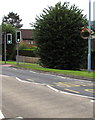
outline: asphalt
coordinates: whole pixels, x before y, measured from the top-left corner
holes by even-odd
[[[30,82],[43,84],[48,85],[52,88],[54,88],[60,91],[61,91],[77,95],[85,96],[91,98],[91,99],[95,99],[94,97],[95,95],[95,88],[94,90],[95,83],[91,81],[80,79],[72,78],[65,76],[58,75],[47,73],[35,71],[26,70],[12,67],[7,66],[3,66],[2,69],[2,74],[10,76],[13,76],[18,78],[23,81],[28,81]]]
[[[10,76],[2,75],[2,112],[5,118],[15,118],[19,117],[26,118],[66,118],[93,118],[93,102],[91,102],[91,99],[86,98],[78,96],[70,95],[71,94],[66,94],[54,91],[55,90],[50,89],[44,85],[40,84],[36,84],[32,82],[22,81],[24,80],[20,81],[20,80],[15,78],[15,76]],[[8,69],[10,73],[10,68],[8,68]]]

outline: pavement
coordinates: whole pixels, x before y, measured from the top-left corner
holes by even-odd
[[[9,67],[13,66],[14,65],[7,64],[3,64],[0,66],[4,67],[2,66]]]

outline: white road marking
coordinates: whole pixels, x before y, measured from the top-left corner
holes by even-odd
[[[27,81],[34,82],[34,80],[32,79],[27,79]]]
[[[21,80],[20,78],[16,77],[17,80],[21,82],[31,83],[29,81]]]
[[[47,75],[52,76],[57,76],[55,75],[54,75],[46,73],[43,73],[31,71],[30,72],[34,73]]]
[[[16,77],[17,80],[21,82],[31,83],[41,85],[46,86],[51,89],[55,91],[56,92],[67,94],[77,96],[83,97],[91,99],[93,99],[93,97],[86,96],[77,94],[74,94],[72,93],[59,90],[49,85],[40,83],[33,82],[29,81],[21,80],[20,78]]]
[[[36,73],[38,72],[31,71],[29,72]]]
[[[16,68],[12,68],[12,69],[17,70]]]
[[[20,78],[16,77],[17,80],[21,82],[29,83],[36,84],[44,86],[46,86],[46,84],[42,83],[44,84],[35,82],[32,80],[33,81],[21,80]]]
[[[49,85],[45,85],[56,92],[63,93],[63,94],[67,94],[75,96],[83,97],[91,99],[93,99],[93,97],[86,96],[77,94],[74,94],[72,93],[59,90],[58,90],[55,88]]]
[[[0,74],[1,77],[8,77],[10,76]]]
[[[46,73],[38,73],[41,74],[52,76],[56,76],[55,77],[58,75],[54,75]]]
[[[17,117],[15,118],[23,119],[23,117]]]
[[[46,85],[47,87],[57,92],[58,92],[60,91],[54,88],[49,85]]]
[[[4,118],[4,114],[3,116],[1,109],[0,112],[0,119],[3,119]]]
[[[90,83],[94,83],[94,82],[86,80],[77,79],[68,77],[64,77],[60,75],[55,75],[47,73],[42,73],[31,71],[30,72],[34,73],[47,75],[57,77],[64,79],[72,80],[77,81],[77,80],[81,82]]]
[[[65,79],[70,79],[70,78],[57,75],[57,77]]]
[[[90,100],[90,102],[95,102],[95,100]]]
[[[31,71],[28,71],[34,73],[47,75],[52,76],[56,76],[58,75],[54,75],[47,73],[43,73]]]
[[[84,80],[72,78],[60,76],[58,75],[57,77],[65,79],[73,80],[77,81],[76,80],[89,83],[94,83],[92,81]]]

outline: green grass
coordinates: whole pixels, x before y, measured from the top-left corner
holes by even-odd
[[[62,70],[54,69],[44,68],[37,64],[25,63],[20,63],[18,66],[16,62],[12,61],[7,61],[6,64],[11,64],[15,66],[16,67],[28,69],[33,70],[37,70],[41,71],[54,73],[61,74],[70,75],[74,76],[78,76],[88,78],[95,78],[95,72],[90,72],[90,73],[86,71],[81,71],[67,70]],[[3,61],[2,63],[4,63]]]

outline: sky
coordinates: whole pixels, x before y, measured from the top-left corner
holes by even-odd
[[[70,2],[70,5],[76,4],[74,5],[78,6],[78,8],[83,10],[83,14],[88,16],[86,17],[89,18],[89,0],[0,0],[1,5],[0,8],[0,24],[2,20],[2,19],[4,16],[5,14],[5,16],[8,15],[9,12],[13,12],[18,14],[22,20],[23,27],[21,28],[26,29],[31,29],[31,25],[29,23],[35,22],[35,21],[36,16],[40,16],[38,15],[42,14],[42,12],[44,8],[48,8],[48,6],[54,6],[56,3],[61,2],[63,4],[65,2]],[[93,20],[93,3],[95,0],[91,0],[91,4],[92,2],[91,7],[92,8],[91,11],[92,15],[91,16],[91,20]]]

